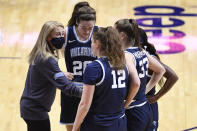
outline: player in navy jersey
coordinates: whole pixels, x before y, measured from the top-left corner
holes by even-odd
[[[119,20],[115,23],[115,27],[118,31],[120,36],[121,36],[122,43],[124,47],[126,55],[130,55],[131,59],[131,62],[134,62],[140,79],[140,88],[138,91],[137,95],[135,96],[133,101],[127,109],[126,111],[127,121],[127,125],[128,131],[146,131],[152,122],[152,117],[151,113],[150,105],[147,101],[146,97],[146,93],[150,91],[161,78],[164,74],[165,70],[161,64],[142,49],[139,43],[139,37],[140,39],[138,25],[136,21],[132,19],[122,19],[120,20]],[[148,84],[147,85],[148,73],[148,68],[150,68],[154,72]]]
[[[41,30],[37,41],[29,56],[29,67],[24,90],[20,102],[20,108],[21,116],[26,123],[29,131],[50,131],[50,122],[48,113],[50,110],[56,95],[56,87],[60,89],[64,94],[72,96],[80,97],[82,93],[82,88],[78,87],[68,80],[64,74],[59,68],[57,61],[59,55],[58,50],[61,49],[64,43],[64,28],[62,24],[58,22],[54,21],[47,21],[43,26]]]
[[[83,92],[72,131],[79,131],[77,130],[84,131],[127,131],[124,104],[124,100],[130,101],[134,98],[128,98],[127,96],[128,84],[137,83],[139,84],[139,79],[137,75],[137,71],[131,74],[125,64],[126,63],[125,58],[124,52],[121,45],[119,36],[117,31],[112,27],[107,27],[105,28],[100,28],[93,33],[92,48],[93,53],[99,58],[88,65],[87,66],[84,75],[84,81]],[[129,81],[130,77],[138,78],[138,81]],[[134,66],[133,70],[136,70]]]
[[[145,32],[141,27],[140,30],[140,43],[143,49],[144,49],[151,55],[157,59],[164,67],[166,71],[164,75],[163,75],[166,79],[165,83],[164,84],[162,80],[161,83],[158,84],[161,85],[161,89],[156,93],[156,91],[155,87],[148,93],[147,94],[148,100],[151,104],[151,108],[153,112],[153,120],[152,124],[149,128],[148,131],[157,131],[158,125],[159,114],[158,111],[158,105],[157,101],[170,90],[177,81],[178,80],[178,76],[176,74],[171,68],[164,64],[160,61],[160,58],[156,51],[155,46],[148,42],[148,40],[147,36]],[[151,77],[151,75],[148,76],[148,80],[147,83],[150,79]],[[150,73],[148,74],[152,74],[151,70]]]
[[[75,82],[83,82],[83,75],[85,67],[94,60],[97,58],[93,55],[91,49],[91,41],[92,33],[96,27],[95,26],[96,17],[96,13],[94,9],[89,6],[88,2],[80,2],[75,5],[72,15],[72,16],[68,23],[66,30],[66,33],[64,53],[67,70],[66,76],[71,80]],[[80,99],[79,98],[66,96],[65,94],[61,93],[61,108],[60,123],[66,125],[67,131],[71,131],[72,130],[72,126],[76,115],[78,105],[80,101]]]

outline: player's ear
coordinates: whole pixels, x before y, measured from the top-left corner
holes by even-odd
[[[101,48],[101,44],[99,40],[98,46],[97,46],[99,50]]]
[[[119,35],[120,35],[120,39],[123,40],[127,37],[125,33],[124,32],[120,32]]]
[[[97,50],[98,49],[102,48],[101,47],[101,44],[99,40],[95,40]]]

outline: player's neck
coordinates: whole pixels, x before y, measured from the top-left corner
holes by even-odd
[[[124,50],[128,48],[133,47],[133,44],[131,43],[125,43],[124,42],[123,47]]]

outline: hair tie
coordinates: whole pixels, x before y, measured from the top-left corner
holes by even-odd
[[[133,20],[131,19],[129,19],[129,23],[132,24],[133,22]]]
[[[147,46],[144,46],[144,48],[147,52]]]

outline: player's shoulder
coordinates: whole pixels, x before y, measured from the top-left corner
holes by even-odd
[[[99,71],[99,72],[104,69],[103,63],[98,59],[96,60],[95,60],[90,63],[86,66],[86,69],[89,70],[97,72]]]
[[[89,67],[100,67],[101,63],[98,59],[96,60],[95,60],[88,64]]]
[[[102,68],[103,66],[95,60],[96,61],[93,61],[86,66],[85,73],[83,74],[88,74],[92,76],[99,76],[97,75],[102,74],[100,73],[104,71],[101,71],[104,69]]]

